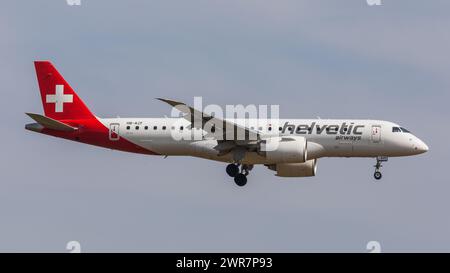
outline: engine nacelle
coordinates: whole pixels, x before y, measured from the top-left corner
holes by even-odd
[[[318,160],[314,159],[313,160],[309,160],[303,163],[282,163],[268,166],[270,167],[268,168],[277,172],[277,174],[275,175],[282,177],[309,177],[314,176],[316,175],[317,167],[317,161]]]
[[[273,137],[263,140],[259,144],[258,149],[258,153],[266,157],[270,161],[277,163],[301,163],[307,161],[307,142],[305,138],[300,136],[291,136],[287,137]]]

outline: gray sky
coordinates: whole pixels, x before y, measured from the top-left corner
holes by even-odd
[[[3,1],[0,13],[1,149],[0,158],[0,251],[64,251],[67,241],[78,240],[84,251],[347,251],[364,252],[367,241],[379,240],[383,251],[450,251],[449,182],[446,164],[449,160],[448,127],[450,91],[450,33],[449,1],[384,0],[382,7],[369,7],[364,0],[338,1],[187,0],[174,1],[129,1],[83,0],[80,7],[70,7],[63,0]],[[373,182],[373,159],[320,159],[316,178],[282,179],[261,165],[254,169],[245,188],[238,188],[226,174],[224,164],[195,158],[155,157],[118,152],[79,144],[26,131],[23,124],[31,122],[23,112],[42,112],[33,63],[37,59],[50,59],[95,114],[101,117],[128,116],[157,117],[170,114],[170,107],[153,99],[164,96],[193,103],[193,96],[203,96],[204,104],[279,104],[282,118],[370,118],[394,121],[409,129],[430,146],[430,152],[416,157],[392,158],[383,169],[383,181]]]

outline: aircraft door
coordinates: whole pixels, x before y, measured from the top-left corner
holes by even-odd
[[[379,125],[373,125],[372,128],[371,139],[373,143],[380,143],[381,141],[381,126]]]
[[[119,123],[111,123],[110,126],[109,135],[109,139],[112,141],[116,141],[120,139],[119,131],[119,127],[120,127]]]

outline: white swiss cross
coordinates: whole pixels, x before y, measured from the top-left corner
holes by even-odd
[[[64,95],[64,85],[56,85],[55,89],[55,95],[46,95],[46,103],[55,103],[55,112],[63,112],[63,109],[64,103],[72,103],[73,101],[73,95],[69,94]]]

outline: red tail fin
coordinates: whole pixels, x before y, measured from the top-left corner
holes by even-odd
[[[71,87],[64,79],[52,64],[50,61],[35,61],[35,67],[45,114],[45,116],[58,120],[77,119],[91,118],[94,117],[90,110],[86,106],[82,100],[78,96]]]

